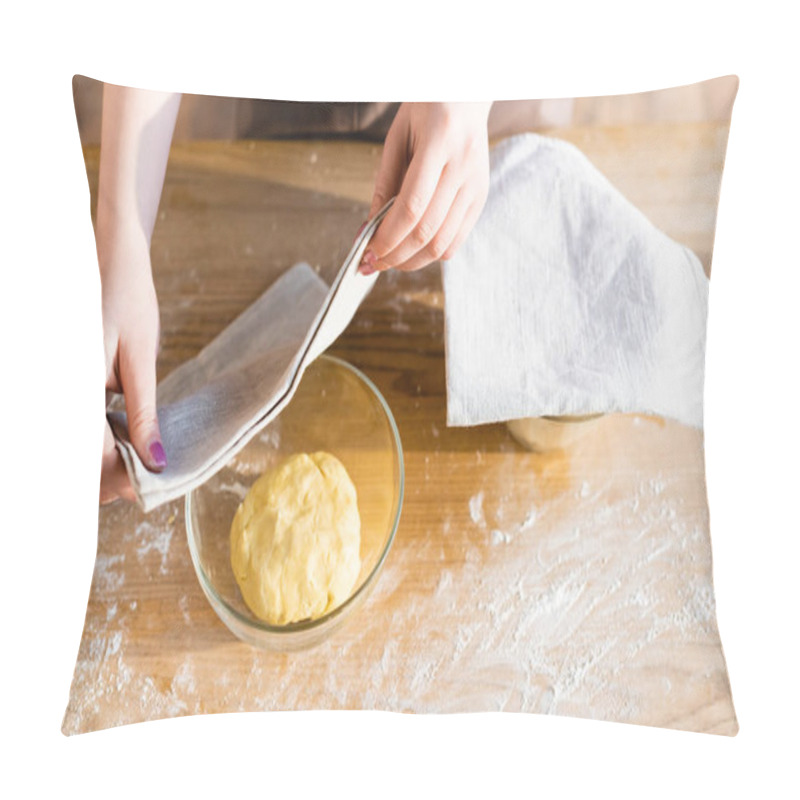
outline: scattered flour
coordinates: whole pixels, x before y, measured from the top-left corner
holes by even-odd
[[[469,503],[469,512],[472,522],[482,528],[486,528],[486,521],[483,510],[483,502],[484,492],[481,490],[470,498]]]
[[[244,498],[248,491],[248,487],[238,481],[233,481],[226,483],[219,483],[218,491],[231,493],[235,495],[241,500]]]
[[[139,543],[136,549],[137,557],[141,560],[154,550],[161,556],[159,570],[162,575],[167,574],[167,562],[174,529],[170,527],[161,528],[149,522],[145,521],[137,525],[135,531],[137,540]]]
[[[95,580],[100,591],[104,593],[112,593],[120,589],[125,584],[125,575],[123,571],[125,556],[122,554],[111,555],[103,554],[98,554],[95,565]]]
[[[281,435],[279,421],[276,421],[265,428],[258,436],[259,441],[271,447],[276,448],[280,447]]]
[[[491,533],[491,544],[496,545],[503,543],[509,543],[511,540],[511,534],[497,529],[493,529]]]
[[[143,629],[133,638],[130,627],[153,624],[126,591],[149,570],[193,576],[185,546],[179,547],[162,521],[132,523],[134,559],[108,553],[116,543],[104,542],[95,571],[96,590],[103,596],[90,607],[64,727],[67,733],[146,719],[215,710],[315,708],[369,708],[414,712],[512,710],[656,723],[654,707],[668,693],[669,723],[690,707],[686,698],[708,696],[708,674],[725,674],[715,620],[707,512],[704,502],[686,496],[693,475],[643,476],[630,492],[616,489],[612,471],[578,475],[546,494],[547,478],[514,472],[515,457],[499,450],[487,455],[472,493],[457,502],[432,496],[427,483],[408,489],[439,523],[432,535],[405,539],[400,531],[380,579],[366,604],[343,631],[313,650],[289,655],[253,651],[230,637],[208,607],[190,617],[190,595],[184,592],[174,600],[179,625],[161,633],[163,658],[158,676],[141,671],[135,654]],[[446,452],[419,458],[417,474],[446,468]],[[642,692],[655,679],[662,690]],[[220,492],[238,491],[229,483]],[[654,663],[664,674],[653,677]]]

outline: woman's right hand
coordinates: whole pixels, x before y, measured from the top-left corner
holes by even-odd
[[[130,440],[144,465],[152,471],[161,472],[166,465],[166,457],[161,440],[156,411],[156,363],[159,335],[159,310],[152,278],[148,243],[139,226],[133,226],[128,230],[117,229],[109,236],[98,231],[98,256],[101,272],[103,328],[106,371],[106,393],[124,394]],[[106,419],[104,438],[100,490],[100,503],[108,503],[119,497],[136,500],[122,458],[117,450],[109,424]]]

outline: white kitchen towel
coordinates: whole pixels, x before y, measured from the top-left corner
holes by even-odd
[[[447,414],[448,425],[462,426],[549,415],[577,415],[598,412],[643,412],[672,418],[691,426],[703,427],[703,390],[708,281],[695,254],[660,231],[609,182],[575,146],[531,133],[504,140],[492,150],[489,198],[477,224],[454,258],[444,265]]]

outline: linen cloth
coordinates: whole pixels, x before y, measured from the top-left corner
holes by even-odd
[[[307,263],[299,263],[282,275],[268,290],[192,359],[175,369],[157,386],[157,403],[160,432],[169,463],[162,473],[150,472],[142,463],[129,439],[125,411],[109,411],[107,415],[139,503],[146,512],[188,492],[217,472],[283,409],[292,396],[306,365],[324,351],[342,331],[375,280],[356,274],[345,277],[337,301],[326,306],[332,291]],[[314,326],[324,312],[330,311],[317,331]]]
[[[156,402],[162,441],[167,457],[167,466],[161,473],[151,472],[144,466],[130,440],[125,412],[112,407],[106,413],[133,488],[145,512],[189,492],[217,472],[289,403],[307,366],[341,335],[378,277],[358,274],[358,266],[371,238],[394,201],[394,197],[361,229],[330,287],[303,261],[290,269],[195,357],[184,363],[158,384]]]

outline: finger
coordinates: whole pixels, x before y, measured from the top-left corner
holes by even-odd
[[[126,346],[121,345],[119,355],[120,377],[124,394],[130,440],[143,463],[151,471],[161,472],[166,466],[166,457],[161,439],[156,410],[156,343],[148,343],[142,338]]]
[[[401,186],[407,162],[406,137],[402,130],[392,127],[387,135],[374,188],[368,219],[372,219],[387,202],[399,192]]]
[[[456,236],[450,245],[440,257],[442,261],[447,261],[453,258],[453,257],[470,234],[481,214],[485,203],[485,198],[482,198],[472,204],[468,210]]]
[[[397,197],[372,239],[363,260],[368,267],[381,268],[380,260],[387,253],[391,252],[409,233],[419,222],[429,205],[436,189],[442,171],[446,162],[438,149],[426,147],[416,153],[409,166]]]
[[[108,422],[106,422],[104,436],[101,471],[100,491],[99,504],[107,504],[119,498],[135,501],[135,494],[130,483],[123,461],[116,448],[113,435]]]
[[[395,248],[380,259],[381,265],[385,268],[397,267],[409,261],[418,254],[425,252],[430,256],[426,263],[436,260],[452,240],[453,232],[443,228],[449,213],[459,194],[460,184],[454,173],[455,169],[452,164],[447,164],[442,172],[436,189],[430,203],[419,222]]]
[[[429,243],[410,258],[396,267],[404,271],[413,271],[440,259],[450,250],[453,243],[463,227],[473,200],[473,195],[466,187],[462,187],[457,194],[441,226]]]

